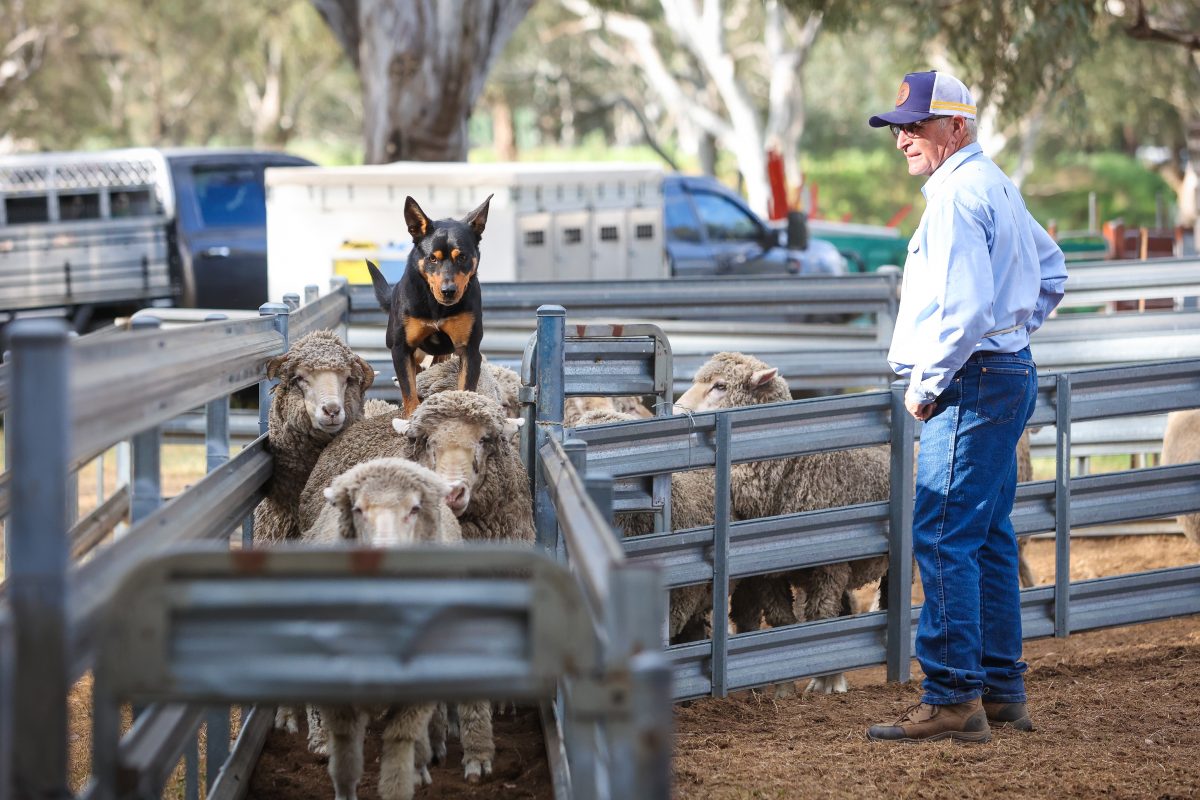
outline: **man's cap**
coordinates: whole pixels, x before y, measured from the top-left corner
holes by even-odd
[[[915,122],[934,116],[960,116],[970,119],[976,119],[976,107],[969,91],[963,83],[949,74],[928,71],[908,73],[899,87],[894,110],[870,117],[869,122],[870,126],[877,128],[892,124],[903,124]]]

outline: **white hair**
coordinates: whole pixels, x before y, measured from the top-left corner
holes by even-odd
[[[964,145],[973,143],[977,141],[978,133],[978,125],[976,119],[965,118],[966,128],[966,137],[964,141]]]

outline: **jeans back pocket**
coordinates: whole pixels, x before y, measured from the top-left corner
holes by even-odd
[[[1031,370],[1027,367],[1013,364],[1001,366],[983,366],[980,371],[977,397],[976,412],[978,416],[990,422],[1000,424],[1012,421],[1025,399]]]

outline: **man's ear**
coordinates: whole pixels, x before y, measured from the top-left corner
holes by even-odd
[[[406,196],[404,208],[404,215],[408,232],[415,242],[428,233],[430,225],[430,220],[417,203],[411,196]]]

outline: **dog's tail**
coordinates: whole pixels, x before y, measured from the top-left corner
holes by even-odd
[[[386,311],[390,311],[391,299],[391,294],[390,287],[386,279],[375,264],[367,259],[368,271],[372,280],[375,296],[382,310]]]

